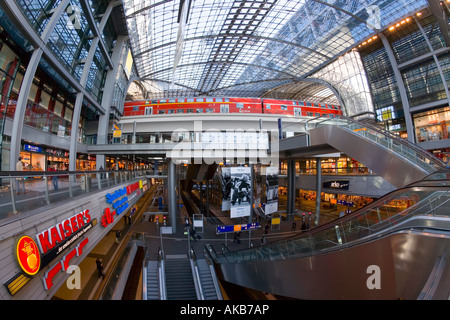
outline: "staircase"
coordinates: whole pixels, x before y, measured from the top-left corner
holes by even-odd
[[[202,287],[203,291],[204,299],[207,300],[219,300],[214,284],[210,269],[205,259],[197,259],[197,264]]]
[[[147,300],[160,300],[159,291],[158,261],[148,261],[147,266]]]
[[[167,300],[198,300],[197,296],[191,269],[190,261],[187,257],[183,258],[170,258],[168,255],[165,260],[165,272],[166,282]]]

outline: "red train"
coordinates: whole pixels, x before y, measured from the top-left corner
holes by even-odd
[[[335,117],[343,114],[340,106],[311,102],[291,100],[268,99],[252,98],[185,98],[152,100],[130,101],[124,103],[124,116],[156,115],[161,114],[190,113],[246,113],[269,114],[276,114],[300,116],[320,116]]]

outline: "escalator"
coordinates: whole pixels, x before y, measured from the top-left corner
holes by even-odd
[[[308,147],[331,146],[336,150],[344,153],[362,163],[367,167],[375,172],[396,187],[400,188],[421,180],[430,174],[445,169],[445,164],[439,159],[432,154],[422,149],[414,144],[391,133],[383,130],[373,125],[362,123],[352,119],[344,117],[330,119],[328,118],[316,118],[306,124],[309,137],[309,142]]]
[[[437,172],[418,182],[392,192],[369,205],[351,214],[311,230],[259,247],[231,252],[225,249],[217,253],[211,245],[205,246],[214,262],[217,275],[221,281],[279,296],[295,299],[412,299],[450,299],[450,289],[450,209],[450,201],[449,172]]]

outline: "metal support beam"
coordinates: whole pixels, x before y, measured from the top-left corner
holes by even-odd
[[[176,166],[173,160],[171,158],[168,162],[168,189],[167,187],[168,195],[168,203],[169,207],[168,210],[173,233],[177,233],[177,203],[176,186],[177,188],[176,179]]]
[[[15,165],[20,152],[21,146],[22,128],[29,94],[35,74],[44,51],[40,46],[37,46],[33,52],[27,67],[22,83],[17,102],[15,111],[11,136],[10,159],[10,171],[16,171]],[[48,23],[40,38],[43,43],[47,42],[55,27],[55,26],[62,15],[69,2],[68,0],[64,0],[59,4]],[[20,9],[17,6],[14,1],[9,0],[4,2],[10,11],[10,14],[16,17],[21,15]]]
[[[438,58],[436,54],[434,54],[434,49],[425,31],[416,16],[413,16],[414,20],[419,28],[430,50],[433,54],[434,55],[432,55],[436,64],[438,71],[440,75],[443,86],[446,93],[447,98],[449,105],[450,103],[450,96],[448,84]],[[447,31],[448,33],[448,29],[447,27]],[[449,43],[446,44],[449,45]]]
[[[315,221],[315,225],[317,226],[319,225],[320,215],[321,194],[321,183],[322,177],[321,158],[316,158],[316,200]]]
[[[404,113],[406,125],[407,130],[408,140],[413,143],[415,142],[414,125],[413,127],[412,117],[410,111],[410,106],[409,101],[403,79],[400,71],[394,54],[390,44],[388,40],[383,33],[379,33],[379,37],[382,41],[392,67],[399,91],[401,97]]]
[[[290,159],[287,164],[288,164],[287,182],[288,186],[287,197],[287,215],[288,219],[294,218],[295,208],[295,180],[296,176],[295,167],[295,161],[294,159]]]

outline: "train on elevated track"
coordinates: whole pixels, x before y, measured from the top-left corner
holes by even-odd
[[[271,99],[259,98],[223,98],[208,97],[204,98],[177,98],[169,99],[149,100],[127,101],[124,105],[124,116],[144,116],[168,114],[199,113],[222,113],[220,114],[233,113],[268,114],[300,116],[310,116],[315,117],[322,116],[332,118],[343,114],[341,106],[322,103],[292,100]]]

